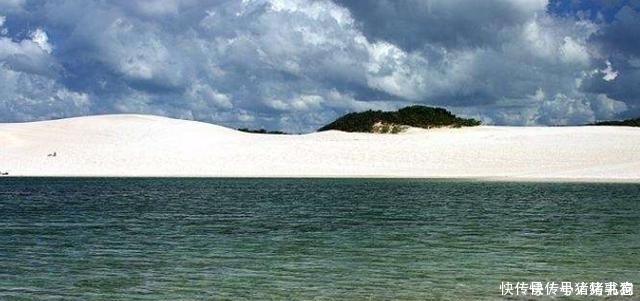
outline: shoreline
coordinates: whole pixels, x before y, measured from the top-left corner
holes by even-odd
[[[201,176],[178,175],[176,176],[170,175],[165,176],[149,175],[122,175],[118,176],[102,175],[8,175],[0,177],[0,182],[3,179],[76,179],[120,179],[124,180],[131,179],[192,179],[232,180],[236,179],[241,180],[253,179],[268,180],[349,180],[396,180],[446,182],[474,182],[517,183],[549,183],[580,184],[584,183],[603,184],[640,184],[640,179],[594,178],[548,178],[500,177],[460,177],[456,178],[446,177],[418,177],[388,176],[384,175],[378,176],[315,176],[311,175],[291,176]]]

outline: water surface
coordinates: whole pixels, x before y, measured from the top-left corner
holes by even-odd
[[[595,282],[631,282],[640,287],[640,184],[497,183],[435,180],[331,179],[112,179],[0,178],[0,300],[483,300],[501,300],[501,282]],[[557,297],[561,300],[608,300],[604,297]]]

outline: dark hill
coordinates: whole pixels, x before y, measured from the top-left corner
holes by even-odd
[[[623,126],[640,127],[640,118],[636,118],[634,119],[630,119],[619,121],[603,121],[594,123],[593,125],[614,126]]]
[[[257,134],[273,134],[284,135],[288,135],[288,133],[281,131],[278,130],[274,131],[269,131],[265,129],[261,128],[262,129],[255,129],[243,128],[239,128],[236,130],[243,132]]]
[[[424,128],[443,127],[448,126],[452,127],[475,126],[480,125],[480,121],[473,119],[466,119],[458,117],[445,109],[416,105],[403,108],[395,112],[389,111],[376,111],[370,110],[363,112],[346,114],[333,122],[322,127],[317,131],[336,130],[350,132],[373,132],[374,125],[379,122],[383,124],[392,126],[390,132],[396,132],[397,126],[408,126]]]

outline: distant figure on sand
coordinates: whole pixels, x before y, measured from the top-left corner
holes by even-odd
[[[0,172],[1,177],[2,176],[6,176],[10,174],[7,172]]]
[[[47,155],[49,157],[55,157],[58,155],[56,154],[58,153],[54,152]]]

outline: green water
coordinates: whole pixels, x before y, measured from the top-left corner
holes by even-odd
[[[630,282],[640,287],[640,184],[503,183],[423,180],[341,179],[76,179],[0,178],[0,300],[501,300],[501,282]],[[617,300],[621,297],[590,296],[557,297],[557,300]],[[637,300],[640,288],[636,287],[631,300]],[[528,297],[534,300],[547,300],[551,297]]]

